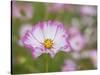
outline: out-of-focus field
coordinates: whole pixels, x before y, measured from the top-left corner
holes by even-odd
[[[76,70],[74,71],[81,70],[90,70],[97,69],[97,8],[96,6],[84,5],[79,5],[63,4],[51,3],[33,2],[16,1],[12,1],[12,68],[12,73],[16,74],[29,73],[44,73],[45,71],[45,64],[46,66],[45,60],[45,56],[47,56],[48,60],[48,72],[56,72],[67,71],[71,71]],[[78,47],[79,51],[75,50],[68,53],[66,53],[62,51],[57,53],[55,57],[53,58],[48,54],[43,54],[36,59],[33,58],[31,52],[27,47],[26,49],[20,41],[21,36],[23,35],[24,31],[22,31],[23,27],[27,27],[23,29],[25,29],[29,28],[32,26],[33,26],[39,22],[43,21],[47,21],[50,20],[55,20],[59,21],[64,24],[66,28],[70,28],[74,27],[78,29],[81,34],[81,35],[85,37],[85,44],[79,43],[83,46],[85,47],[79,48]],[[74,68],[75,69],[70,69],[70,68]],[[67,61],[68,59],[69,61],[69,62]]]

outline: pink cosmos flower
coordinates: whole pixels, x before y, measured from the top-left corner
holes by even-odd
[[[33,10],[32,5],[29,3],[23,3],[21,4],[15,1],[13,1],[12,4],[12,13],[13,17],[20,18],[18,19],[23,19],[23,20],[32,18]],[[24,14],[23,16],[21,12],[22,12],[22,10]]]
[[[63,28],[63,24],[57,21],[50,21],[46,22],[41,22],[35,25],[32,30],[28,31],[27,31],[25,35],[22,39],[24,46],[30,48],[32,51],[33,57],[35,57],[35,58],[39,56],[43,53],[48,53],[52,56],[50,57],[54,57],[57,52],[61,50],[67,52],[69,51],[68,46],[69,48],[69,44],[67,38],[68,40],[68,35],[64,27]]]
[[[72,71],[76,70],[76,64],[73,60],[69,59],[65,61],[63,66],[62,67],[62,71]]]
[[[73,27],[69,29],[69,33],[70,37],[69,40],[72,50],[76,51],[80,51],[85,45],[85,40],[84,36],[80,33],[78,29],[74,27]]]

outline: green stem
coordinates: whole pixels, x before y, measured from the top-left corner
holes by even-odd
[[[48,72],[48,59],[46,54],[46,65],[45,63],[46,67],[46,72]]]

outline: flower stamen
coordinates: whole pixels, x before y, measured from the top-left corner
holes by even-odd
[[[49,49],[52,48],[53,42],[51,39],[45,39],[44,42],[44,47]]]

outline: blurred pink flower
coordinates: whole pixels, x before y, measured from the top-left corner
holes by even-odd
[[[19,34],[21,38],[22,37],[25,35],[26,31],[31,30],[32,29],[32,25],[30,24],[25,24],[21,25],[21,26],[19,30]]]
[[[68,37],[68,35],[64,27],[63,28],[63,24],[57,21],[50,21],[46,22],[41,22],[35,25],[32,30],[28,31],[27,31],[25,35],[22,39],[24,46],[30,48],[32,51],[33,55],[35,58],[39,56],[43,53],[48,53],[52,56],[50,57],[54,57],[57,52],[61,50],[65,51],[65,52],[69,51],[68,46],[69,48],[69,44],[67,39]]]
[[[96,8],[92,6],[83,6],[81,7],[80,8],[80,13],[84,15],[86,15],[95,16],[96,14]]]
[[[93,64],[94,64],[95,67],[97,67],[97,50],[95,49],[91,50],[88,50],[82,51],[81,56],[79,57],[84,58],[90,58],[91,59]]]
[[[69,33],[70,37],[73,37],[79,35],[80,33],[79,29],[76,27],[74,26],[69,28]]]
[[[93,49],[95,50],[92,50],[89,52],[89,56],[91,59],[95,67],[97,67],[97,50]]]
[[[69,59],[65,61],[63,66],[62,67],[62,71],[73,71],[77,69],[76,66],[76,64],[73,60]]]
[[[52,4],[48,6],[48,11],[52,12],[56,12],[60,11],[64,8],[64,4],[60,4],[56,3],[58,4],[54,3],[56,4]]]
[[[75,10],[75,6],[70,4],[64,4],[64,10],[72,12],[76,11]]]
[[[32,29],[32,26],[29,24],[24,24],[20,27],[19,31],[19,35],[21,39],[22,37],[25,36],[25,34],[27,31]],[[22,42],[22,40],[19,40],[18,43],[20,46],[24,46]]]
[[[80,33],[78,29],[74,27],[73,27],[69,29],[69,33],[70,37],[69,40],[71,48],[75,51],[80,51],[85,45],[85,40],[84,36]]]
[[[21,3],[21,4],[15,1],[13,1],[12,4],[12,13],[13,17],[15,17],[23,20],[30,19],[32,18],[33,10],[32,5],[29,3]],[[23,16],[22,14],[22,10],[24,14]]]
[[[58,12],[64,10],[72,12],[75,10],[73,5],[66,4],[58,3],[54,3],[50,5],[48,5],[48,11],[53,12]]]

